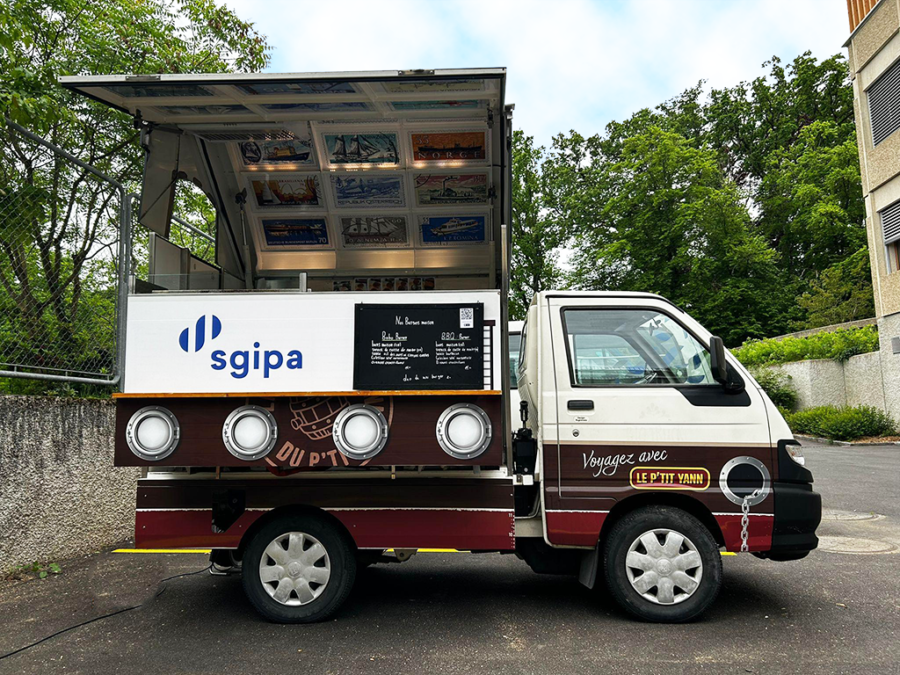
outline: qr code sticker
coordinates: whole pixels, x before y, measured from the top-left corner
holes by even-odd
[[[474,326],[474,308],[460,308],[460,329],[473,328]]]

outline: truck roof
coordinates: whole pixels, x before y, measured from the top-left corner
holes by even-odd
[[[560,297],[582,298],[586,297],[607,298],[613,298],[653,300],[664,302],[682,311],[676,304],[661,295],[645,292],[623,291],[604,291],[582,290],[550,290],[537,293],[533,298],[532,303],[537,302],[538,295],[543,298]]]

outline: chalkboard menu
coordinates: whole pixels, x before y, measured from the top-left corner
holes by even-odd
[[[482,303],[462,304],[356,304],[355,309],[354,371],[354,388],[358,390],[484,389],[484,324]]]

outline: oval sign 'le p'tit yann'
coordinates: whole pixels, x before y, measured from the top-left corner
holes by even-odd
[[[630,472],[630,485],[636,489],[671,490],[683,490],[704,491],[710,487],[710,474],[707,469],[700,467],[633,467]]]

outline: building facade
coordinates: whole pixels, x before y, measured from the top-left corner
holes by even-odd
[[[881,362],[886,409],[900,421],[900,0],[847,0],[851,34],[845,45],[849,52],[849,64],[854,93],[854,102],[863,189],[867,216],[867,234],[870,253],[876,314],[879,326]]]

